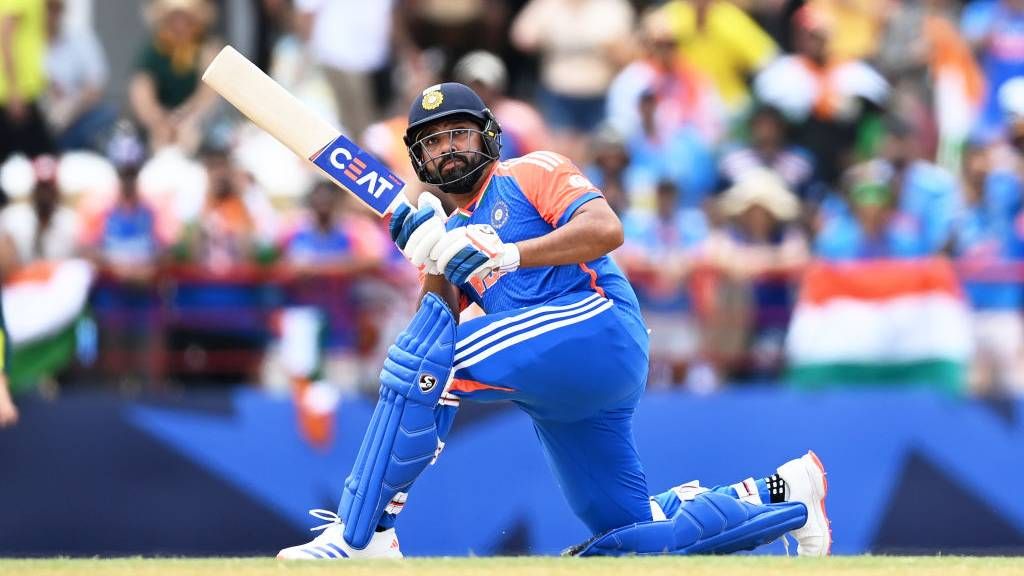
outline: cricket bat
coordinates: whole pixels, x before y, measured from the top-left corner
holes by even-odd
[[[332,181],[352,194],[380,216],[390,215],[400,204],[407,202],[404,192],[405,183],[381,162],[348,139],[231,46],[225,46],[214,59],[202,76],[202,80],[254,123],[301,157],[309,161]]]

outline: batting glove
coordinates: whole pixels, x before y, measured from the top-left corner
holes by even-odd
[[[430,258],[436,260],[436,266],[452,284],[460,285],[474,278],[482,279],[493,272],[507,273],[518,269],[520,261],[519,248],[513,243],[504,243],[490,225],[473,224],[447,232],[436,244]]]
[[[429,258],[432,250],[436,244],[445,234],[445,221],[443,208],[439,200],[429,192],[423,192],[419,197],[416,209],[408,204],[402,204],[394,211],[389,226],[390,235],[402,253],[413,265],[429,274],[440,274],[441,270],[437,268],[434,261]]]

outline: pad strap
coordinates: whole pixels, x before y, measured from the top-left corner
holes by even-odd
[[[665,554],[724,554],[745,550],[752,550],[804,525],[807,519],[807,510],[803,503],[796,502],[762,505],[756,505],[714,492],[705,492],[695,496],[692,501],[685,502],[677,514],[668,520],[642,522],[612,530],[565,551],[565,555],[582,556],[660,555]]]
[[[451,417],[440,418],[435,409],[451,377],[455,347],[455,316],[437,295],[428,293],[424,298],[416,315],[390,348],[380,376],[380,397],[364,437],[351,473],[346,481],[338,513],[345,525],[344,538],[353,548],[362,549],[368,544],[387,507],[394,513],[400,510],[409,487],[435,456],[440,445],[439,424],[446,437]],[[444,412],[454,414],[454,409],[442,405]]]

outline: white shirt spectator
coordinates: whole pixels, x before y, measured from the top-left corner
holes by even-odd
[[[73,31],[65,31],[49,45],[46,57],[45,66],[51,91],[56,91],[61,99],[77,99],[85,89],[90,87],[99,88],[105,85],[108,75],[108,67],[102,47],[94,34],[87,30]]]
[[[319,63],[330,68],[353,72],[370,72],[379,69],[386,63],[389,53],[392,24],[392,14],[393,0],[295,0],[295,6],[301,12],[314,15],[310,44],[312,53]]]
[[[611,56],[614,48],[629,39],[635,17],[631,5],[625,0],[586,0],[582,2],[562,0],[531,0],[514,21],[511,34],[514,43],[520,50],[538,50],[541,54],[541,78],[545,87],[558,94],[576,97],[592,97],[605,93],[618,69]]]

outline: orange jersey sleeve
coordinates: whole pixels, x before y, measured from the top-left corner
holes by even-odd
[[[554,227],[563,226],[581,205],[593,199],[603,197],[602,193],[590,182],[568,158],[553,152],[537,151],[515,159],[509,160],[506,164],[510,173],[514,176],[525,196],[537,210],[544,220]]]

